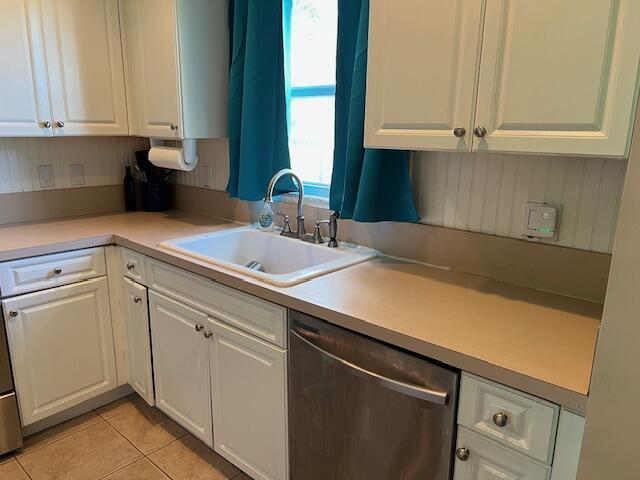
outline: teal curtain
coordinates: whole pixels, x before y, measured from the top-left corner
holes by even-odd
[[[413,222],[419,220],[413,198],[410,181],[408,152],[392,150],[363,149],[368,33],[369,0],[338,0],[338,25],[336,83],[335,144],[332,180],[330,194],[330,209],[340,211],[341,217],[362,222],[393,221]]]
[[[290,167],[287,126],[285,91],[282,16],[282,0],[230,0],[229,13],[231,50],[229,81],[228,127],[229,133],[230,175],[227,190],[230,196],[250,201],[262,200],[269,181],[273,174],[281,169]],[[279,182],[279,193],[296,189],[289,179]]]

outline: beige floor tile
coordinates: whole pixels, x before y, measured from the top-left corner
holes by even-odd
[[[136,393],[126,396],[97,409],[96,412],[105,419],[122,413],[135,407],[145,403],[143,399],[137,394]]]
[[[184,429],[158,410],[145,404],[136,407],[113,417],[108,418],[107,421],[136,447],[146,455],[166,445],[187,433]]]
[[[190,434],[149,455],[149,458],[174,480],[225,480],[233,478],[239,474],[239,470]]]
[[[129,464],[141,457],[140,453],[126,440],[106,422],[100,422],[46,446],[19,457],[19,462],[33,480],[97,480]]]
[[[146,458],[143,458],[130,465],[104,478],[103,480],[170,480],[161,470]]]
[[[11,461],[6,461],[0,465],[0,479],[5,480],[29,480],[29,478],[22,468],[15,459],[11,459]]]
[[[21,450],[15,453],[19,456],[33,451],[48,445],[57,440],[63,438],[90,426],[102,421],[102,418],[94,412],[89,412],[37,433],[28,437],[24,440],[24,444]]]

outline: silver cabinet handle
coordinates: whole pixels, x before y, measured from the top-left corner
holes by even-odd
[[[213,335],[212,331],[208,330],[209,331],[204,332],[204,336],[205,338],[209,338]]]
[[[356,376],[365,379],[373,381],[382,386],[391,390],[423,400],[440,405],[446,405],[448,400],[449,394],[446,392],[436,391],[420,386],[403,382],[388,378],[376,373],[363,368],[336,356],[324,350],[307,339],[294,330],[290,330],[293,335],[315,350],[323,355],[326,359],[335,364],[347,367],[350,372]]]
[[[457,458],[462,461],[466,461],[469,459],[470,455],[470,451],[466,448],[462,447],[463,448],[458,448],[455,453]]]
[[[50,128],[52,124],[51,123],[50,121],[43,121],[45,122],[41,122],[41,127],[44,128]]]
[[[199,332],[203,330],[204,329],[204,325],[202,324],[196,324],[194,327],[197,332]]]
[[[466,129],[463,127],[455,127],[453,131],[455,137],[456,137],[460,138],[465,136],[466,134]]]
[[[58,275],[62,274],[63,271],[62,268],[58,267],[56,267],[53,269],[53,273],[56,275]]]
[[[132,270],[135,268],[135,264],[131,262],[127,263],[126,266],[127,270],[131,271]]]
[[[178,128],[177,124],[173,123],[172,123],[169,125],[171,130],[174,131],[178,129]]]
[[[133,299],[134,302],[136,303],[140,303],[142,300],[142,298],[138,296],[135,296]]]
[[[9,311],[9,316],[12,317],[17,317],[18,315],[18,311],[16,310],[13,310]]]
[[[474,128],[474,135],[479,138],[481,138],[485,136],[487,132],[485,128],[481,126]]]
[[[66,124],[62,121],[58,121],[57,120],[56,125],[59,128],[63,128],[65,125]]]
[[[501,412],[494,414],[493,419],[494,424],[499,427],[503,427],[507,425],[508,421],[508,415],[502,412]]]

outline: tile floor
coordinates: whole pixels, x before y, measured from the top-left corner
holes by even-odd
[[[28,437],[22,450],[0,457],[0,480],[231,480],[252,480],[248,476],[214,452],[158,410],[149,406],[138,396],[134,394],[110,404]]]

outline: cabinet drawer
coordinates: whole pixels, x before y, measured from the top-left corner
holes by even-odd
[[[106,271],[104,248],[99,247],[15,260],[0,263],[0,290],[2,297],[6,297],[41,290],[73,283],[105,275]]]
[[[285,308],[243,293],[185,271],[151,259],[147,259],[147,276],[149,287],[186,303],[221,320],[253,335],[281,347],[286,347],[286,312]]]
[[[458,419],[459,424],[547,464],[551,463],[559,412],[559,406],[468,374],[464,374],[462,378]]]
[[[458,428],[457,449],[468,449],[468,458],[463,461],[456,454],[454,480],[549,480],[551,473],[551,468],[530,459],[462,427]]]
[[[127,277],[143,285],[148,286],[146,282],[146,277],[145,256],[141,254],[125,248],[120,247],[121,266],[123,274]]]

